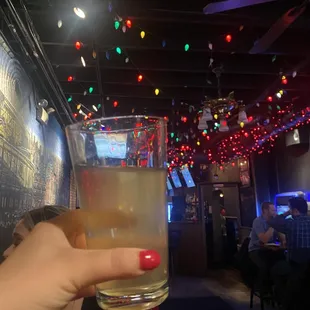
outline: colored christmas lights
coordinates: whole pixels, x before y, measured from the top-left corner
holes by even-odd
[[[225,38],[226,42],[229,43],[232,41],[232,36],[229,34],[227,34]]]

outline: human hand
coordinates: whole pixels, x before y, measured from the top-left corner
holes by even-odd
[[[0,309],[17,310],[21,309],[44,310],[55,310],[62,309],[72,300],[83,297],[94,292],[93,285],[98,283],[116,279],[123,279],[140,276],[148,270],[156,268],[160,263],[160,255],[156,252],[133,248],[121,248],[105,250],[86,250],[85,238],[82,227],[81,212],[71,211],[49,222],[38,224],[29,235],[0,267]]]

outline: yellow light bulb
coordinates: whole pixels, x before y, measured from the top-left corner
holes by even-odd
[[[283,92],[285,91],[281,90],[278,92],[282,95],[285,93]]]
[[[141,31],[140,35],[142,39],[145,37],[146,33],[143,31]]]
[[[81,104],[78,104],[77,106],[77,110],[80,110],[81,106]]]
[[[199,146],[200,145],[200,141],[197,141],[197,145]]]
[[[156,96],[159,95],[159,91],[160,93],[159,89],[156,88],[155,90],[155,94]]]
[[[216,114],[214,114],[214,119],[218,119],[218,115]]]
[[[241,122],[240,125],[241,128],[245,127],[244,126],[244,122]]]

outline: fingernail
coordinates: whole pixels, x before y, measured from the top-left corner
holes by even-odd
[[[140,269],[143,270],[147,271],[148,270],[152,270],[159,266],[161,261],[161,258],[159,253],[153,250],[146,250],[140,252]]]

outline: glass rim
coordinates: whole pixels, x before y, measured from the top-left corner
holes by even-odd
[[[165,118],[165,117],[156,116],[138,115],[125,115],[127,116],[122,116],[114,117],[116,116],[106,117],[102,117],[94,119],[88,120],[89,121],[92,122],[104,120],[108,120],[131,119],[143,118],[146,120],[150,119],[154,119],[159,121],[163,121],[164,125],[167,125],[167,121],[168,122]],[[94,132],[94,131],[82,129],[80,127],[83,123],[87,122],[87,119],[83,121],[77,122],[73,124],[67,125],[65,129],[69,131],[90,132]],[[108,131],[108,133],[113,133],[122,131],[123,132],[135,130],[138,130],[150,128],[153,125],[151,124],[144,126],[136,128],[136,127],[125,129],[117,129]]]

